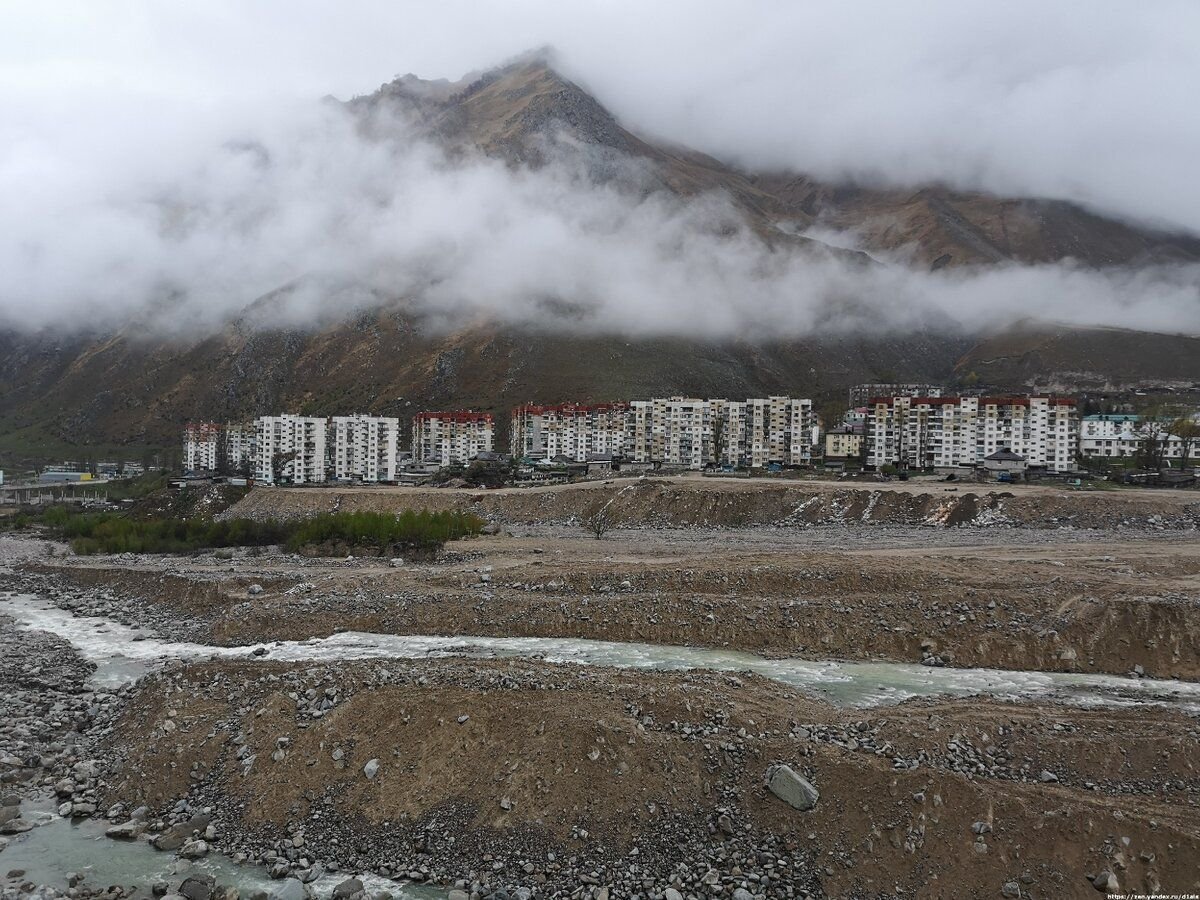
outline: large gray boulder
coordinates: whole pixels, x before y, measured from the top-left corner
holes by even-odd
[[[780,764],[769,767],[765,777],[767,787],[770,792],[797,810],[808,811],[815,807],[819,799],[819,792],[807,779],[797,773],[788,766]]]
[[[362,881],[356,877],[352,877],[345,880],[334,887],[332,894],[333,900],[348,900],[356,895],[361,895],[364,891],[364,886]]]
[[[194,874],[187,877],[180,886],[179,893],[187,900],[210,900],[213,894],[215,883],[214,876],[203,874]]]
[[[313,896],[312,890],[300,880],[295,878],[288,878],[271,892],[275,900],[310,900]]]

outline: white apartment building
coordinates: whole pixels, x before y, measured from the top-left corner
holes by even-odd
[[[899,396],[875,399],[869,408],[865,431],[868,465],[879,467],[887,464],[918,469],[968,467],[979,465],[984,458],[1005,447],[1024,458],[1029,466],[1060,472],[1073,470],[1079,434],[1079,421],[1074,399],[1056,397],[920,397]]]
[[[510,448],[514,456],[535,459],[551,459],[563,454],[578,462],[586,462],[589,454],[607,454],[620,455],[625,451],[629,405],[624,403],[606,403],[589,405],[569,403],[549,406],[525,405],[514,408],[511,419]]]
[[[227,423],[224,428],[223,438],[225,453],[225,461],[230,473],[252,472],[254,466],[256,442],[256,428],[254,424],[234,423]]]
[[[310,417],[288,414],[274,416],[261,416],[256,422],[255,480],[263,484],[297,484],[320,483],[326,481],[326,434],[329,421],[322,417]]]
[[[335,480],[353,480],[371,483],[396,481],[397,449],[399,437],[399,419],[358,414],[350,416],[334,416],[331,421],[332,454],[331,463],[332,475]]]
[[[183,439],[183,467],[185,471],[200,472],[211,472],[217,470],[218,458],[218,443],[221,438],[221,429],[219,424],[211,422],[185,424]]]
[[[1098,414],[1083,417],[1080,424],[1079,449],[1082,456],[1094,458],[1110,457],[1115,458],[1136,456],[1143,448],[1151,434],[1164,443],[1162,453],[1164,460],[1179,459],[1183,456],[1184,444],[1181,438],[1168,432],[1168,426],[1165,422],[1149,423],[1141,416],[1122,414]],[[1194,461],[1200,448],[1193,442],[1188,455]]]
[[[422,463],[433,463],[443,466],[466,465],[477,453],[494,450],[494,420],[492,414],[470,411],[440,411],[419,413],[413,419],[412,453],[415,461]]]

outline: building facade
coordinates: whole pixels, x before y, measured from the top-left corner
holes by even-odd
[[[1080,424],[1079,449],[1081,455],[1090,458],[1128,458],[1136,456],[1145,449],[1148,441],[1152,439],[1162,444],[1158,451],[1164,460],[1181,460],[1184,455],[1185,441],[1177,435],[1170,433],[1170,424],[1162,420],[1148,420],[1139,415],[1121,414],[1097,414],[1083,417]],[[1197,445],[1194,440],[1188,448],[1189,463],[1197,457]]]
[[[865,383],[852,386],[848,392],[849,407],[853,409],[867,406],[874,398],[883,397],[942,397],[943,391],[939,385],[916,383]]]
[[[413,420],[412,451],[414,460],[420,463],[432,463],[442,466],[465,465],[480,452],[494,451],[494,420],[492,414],[470,411],[439,411],[418,413]]]
[[[857,460],[861,458],[863,438],[863,426],[847,424],[836,427],[827,431],[824,437],[824,457],[828,460]]]
[[[322,483],[326,481],[326,439],[328,420],[322,417],[310,417],[288,414],[274,416],[261,416],[256,421],[255,481],[262,484],[299,484]]]
[[[717,465],[745,468],[764,468],[770,466],[799,466],[811,462],[814,420],[811,400],[782,397],[772,397],[739,401],[672,397],[630,402],[626,420],[626,456],[633,461],[696,469]]]
[[[876,398],[871,402],[864,434],[867,444],[867,464],[876,468],[886,465],[917,469],[974,467],[998,450],[1007,449],[1023,457],[1029,465],[1061,473],[1074,469],[1079,432],[1079,422],[1075,399],[1049,396],[969,397],[921,397],[897,396]]]
[[[396,481],[399,433],[399,419],[358,414],[350,416],[336,416],[331,419],[331,451],[330,469],[335,480],[350,480],[368,483],[391,482]]]
[[[253,472],[256,456],[256,445],[257,441],[256,426],[252,423],[226,423],[223,433],[224,463],[230,474],[248,474]]]
[[[513,456],[537,460],[550,459],[564,454],[577,462],[586,462],[591,454],[622,455],[625,447],[629,405],[624,403],[604,403],[600,404],[565,404],[548,406],[524,405],[513,409],[509,444]]]
[[[221,438],[221,426],[213,422],[198,422],[185,425],[183,437],[183,467],[185,471],[198,472],[215,472],[218,465],[218,449]]]

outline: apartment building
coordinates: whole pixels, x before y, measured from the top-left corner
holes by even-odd
[[[859,424],[844,424],[828,430],[824,436],[824,456],[826,460],[857,460],[861,458],[864,425]]]
[[[1093,458],[1126,458],[1135,456],[1144,449],[1148,440],[1152,437],[1161,443],[1161,452],[1163,460],[1182,459],[1186,442],[1177,435],[1170,433],[1170,425],[1164,421],[1148,420],[1139,415],[1119,414],[1098,414],[1082,417],[1080,424],[1079,451],[1082,456]],[[1200,449],[1192,438],[1188,450],[1189,461],[1195,461]],[[1195,416],[1200,422],[1200,412]]]
[[[399,434],[399,419],[361,414],[348,416],[334,416],[331,421],[331,462],[332,477],[336,480],[350,480],[371,483],[396,481]]]
[[[629,405],[624,403],[569,404],[546,406],[524,405],[513,409],[509,445],[514,456],[535,459],[550,459],[563,455],[577,462],[586,462],[590,454],[621,455],[625,450]]]
[[[752,399],[745,401],[746,412],[745,451],[738,464],[744,467],[763,468],[771,465],[796,466],[811,462],[813,437],[813,413],[811,400],[776,396],[763,399]]]
[[[868,465],[879,467],[887,464],[917,469],[974,467],[999,450],[1006,449],[1023,457],[1029,465],[1063,473],[1074,468],[1080,423],[1073,398],[1046,396],[972,397],[921,397],[899,396],[874,398],[869,407],[865,431]]]
[[[227,423],[223,430],[224,463],[230,473],[249,473],[253,471],[256,446],[256,426],[251,423]]]
[[[885,397],[941,397],[943,392],[940,386],[931,384],[913,383],[865,383],[852,386],[848,392],[849,407],[853,409],[867,406],[874,398]]]
[[[470,411],[438,411],[418,413],[413,420],[412,452],[415,461],[422,463],[434,463],[442,466],[466,465],[477,453],[494,450],[494,420],[492,414]]]
[[[185,425],[183,436],[183,467],[185,471],[200,472],[209,472],[216,471],[218,464],[218,449],[221,438],[221,426],[216,422],[198,422]]]
[[[716,461],[715,443],[720,433],[724,401],[677,397],[631,401],[627,425],[626,456],[635,462],[652,463],[695,469],[701,469]]]
[[[302,484],[326,482],[326,441],[328,422],[327,418],[282,414],[275,416],[261,416],[256,421],[256,448],[254,472],[256,481],[262,484]]]

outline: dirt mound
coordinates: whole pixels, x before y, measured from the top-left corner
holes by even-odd
[[[304,490],[256,489],[222,516],[288,519],[328,512],[361,510],[399,512],[408,509],[467,509],[495,523],[531,525],[577,525],[605,506],[615,527],[720,527],[834,525],[892,525],[918,527],[949,527],[958,525],[1099,528],[1127,527],[1200,528],[1200,496],[1181,498],[1147,492],[1073,493],[1031,489],[1014,492],[950,492],[945,489],[847,488],[825,483],[766,482],[730,484],[698,479],[654,480],[566,486],[554,489],[514,489],[487,492],[417,489],[320,489]]]
[[[703,673],[647,675],[531,663],[446,661],[298,667],[224,664],[193,667],[145,681],[112,738],[106,801],[167,811],[186,795],[194,808],[212,806],[218,847],[289,866],[320,858],[343,869],[412,872],[431,880],[478,875],[547,893],[603,884],[618,892],[660,892],[669,885],[707,896],[706,873],[730,891],[750,877],[769,896],[906,894],[991,897],[1016,880],[1028,896],[1094,897],[1090,877],[1111,870],[1127,890],[1193,890],[1199,877],[1200,841],[1190,807],[1198,786],[1187,762],[1196,747],[1195,724],[1169,713],[1038,709],[975,702],[912,704],[871,714],[838,712],[770,682]],[[799,813],[764,789],[764,771],[780,761],[811,780],[821,794],[815,811]],[[1143,781],[1128,781],[1082,739],[1099,731],[1128,747]],[[301,854],[278,856],[280,835]]]

